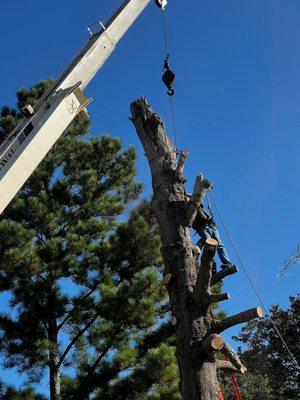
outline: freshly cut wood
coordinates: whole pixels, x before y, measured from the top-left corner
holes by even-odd
[[[205,340],[204,341],[201,348],[201,353],[205,353],[213,351],[220,351],[222,350],[225,343],[223,338],[220,335],[216,334],[212,334]]]
[[[206,243],[207,245],[217,247],[219,245],[218,241],[212,238],[208,238],[207,240],[206,238]]]
[[[240,371],[238,372],[244,373],[248,370],[247,369],[242,363],[239,357],[230,346],[226,343],[224,343],[222,351],[226,356],[231,363]]]
[[[223,319],[223,320],[213,322],[212,331],[216,333],[220,333],[227,329],[239,324],[244,323],[256,318],[261,318],[263,315],[262,309],[259,307],[257,307],[240,313]]]
[[[228,293],[221,293],[219,294],[211,294],[208,299],[208,303],[210,304],[217,303],[223,301],[229,300],[230,298],[230,294]]]
[[[211,303],[209,301],[209,297],[211,294],[211,289],[210,291],[211,284],[213,264],[213,259],[217,249],[218,242],[213,239],[207,239],[204,246],[203,251],[201,258],[201,264],[199,269],[196,283],[193,295],[197,302],[202,296],[203,300],[203,305],[207,306]]]
[[[222,360],[218,360],[216,363],[216,369],[218,370],[222,370],[230,372],[245,373],[245,371],[243,372],[238,369],[229,361]]]
[[[166,286],[169,284],[172,278],[172,274],[169,273],[165,275],[163,279],[163,284]]]

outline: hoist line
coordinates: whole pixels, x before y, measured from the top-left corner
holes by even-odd
[[[176,124],[174,108],[173,100],[172,96],[169,96],[170,102],[171,116],[172,114],[173,131],[174,141],[176,149],[176,152],[178,152],[177,137],[177,133]]]
[[[168,27],[167,18],[166,9],[162,9],[163,20],[164,36],[165,49],[166,57],[168,57],[169,53],[168,36]]]
[[[245,274],[261,305],[265,312],[265,316],[268,317],[274,329],[281,341],[284,347],[293,361],[299,372],[300,372],[300,368],[299,364],[297,360],[290,349],[284,338],[273,319],[270,315],[262,297],[253,280],[250,273],[247,268],[238,250],[226,224],[217,202],[211,190],[210,189],[209,193],[215,208],[220,219],[227,236],[236,255],[243,269]]]
[[[166,9],[162,9],[163,21],[164,40],[165,48],[165,54],[166,60],[169,55],[168,33],[168,26]],[[169,96],[170,100],[170,108],[172,120],[173,132],[173,138],[177,153],[178,153],[177,138],[177,132],[175,114],[173,101],[172,96]]]

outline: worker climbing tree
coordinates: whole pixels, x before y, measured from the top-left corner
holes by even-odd
[[[212,288],[219,282],[226,277],[236,272],[234,266],[229,265],[217,274],[212,275],[214,257],[218,247],[218,240],[211,238],[207,238],[204,245],[199,265],[197,265],[197,254],[191,241],[190,232],[200,206],[211,185],[202,175],[197,176],[193,193],[189,201],[186,200],[186,193],[184,187],[185,178],[183,174],[184,166],[188,155],[187,151],[181,152],[178,158],[176,148],[165,132],[164,124],[160,116],[155,113],[144,97],[131,104],[132,119],[148,160],[151,171],[153,191],[152,207],[159,225],[162,244],[162,252],[165,268],[164,280],[169,294],[172,313],[172,322],[175,327],[177,340],[176,351],[180,374],[180,389],[183,400],[218,400],[220,391],[217,376],[218,369],[243,373],[246,371],[239,358],[225,342],[220,333],[233,326],[262,316],[262,309],[254,308],[226,318],[222,320],[213,320],[211,314],[212,307],[215,303],[229,299],[229,293],[214,294]],[[220,360],[217,356],[217,352],[224,352],[228,360]]]

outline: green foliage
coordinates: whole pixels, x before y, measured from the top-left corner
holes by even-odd
[[[178,378],[172,341],[168,338],[168,344],[161,344],[166,339],[160,324],[168,320],[168,312],[165,307],[166,293],[161,281],[161,260],[159,235],[148,203],[142,202],[124,222],[124,213],[131,201],[137,200],[142,186],[135,182],[135,149],[123,150],[119,139],[108,136],[86,140],[83,136],[88,132],[89,122],[76,120],[67,130],[0,218],[0,290],[11,293],[10,311],[0,314],[0,333],[1,349],[5,368],[16,367],[20,373],[26,373],[30,382],[38,382],[47,370],[51,375],[62,369],[62,397],[69,400],[88,399],[93,393],[100,398],[119,398],[127,384],[128,398],[163,399],[176,399]],[[0,117],[0,137],[5,138],[21,117],[21,108],[28,103],[34,104],[52,82],[43,82],[28,90],[22,89],[18,92],[18,106],[17,110],[6,108],[2,109]],[[19,391],[9,388],[9,399],[40,400],[33,392]],[[69,376],[67,367],[71,367],[74,378]],[[144,346],[150,340],[153,346]]]
[[[10,386],[9,387],[5,387],[5,386],[0,384],[0,392],[1,400],[47,400],[44,396],[36,394],[32,388],[26,388],[22,390],[19,391],[14,388]]]

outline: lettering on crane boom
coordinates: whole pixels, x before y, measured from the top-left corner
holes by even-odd
[[[2,159],[1,158],[0,165],[0,172],[2,168],[8,163],[10,159],[14,154],[15,153],[13,149],[10,149]]]

